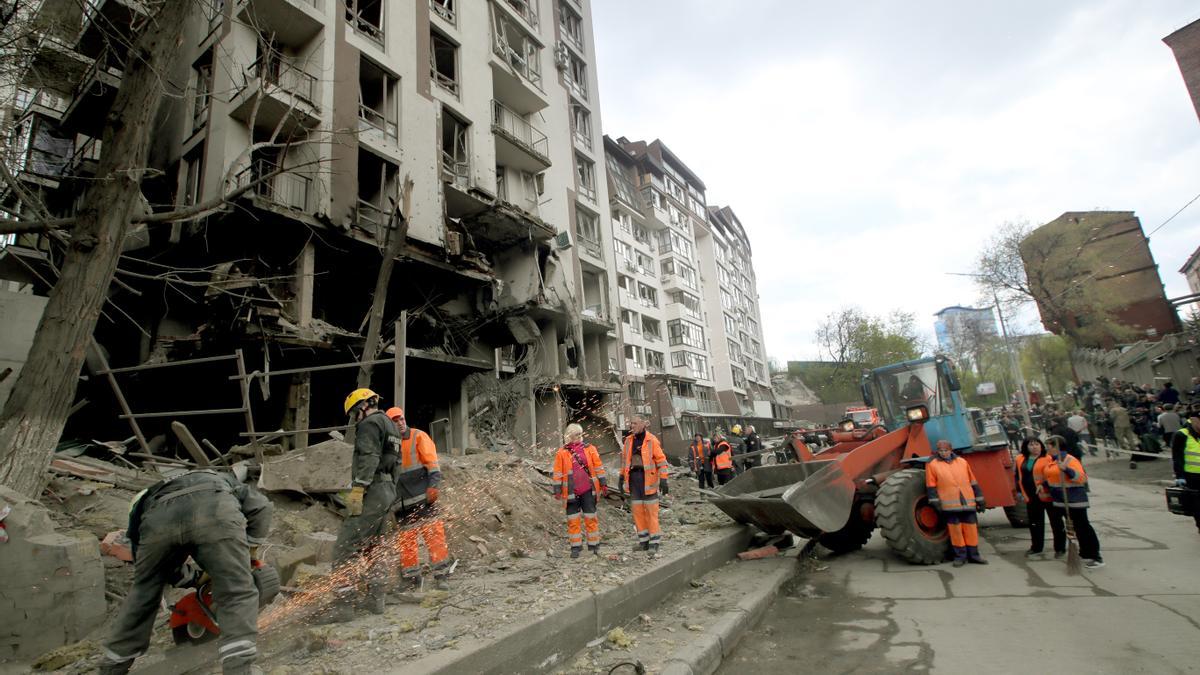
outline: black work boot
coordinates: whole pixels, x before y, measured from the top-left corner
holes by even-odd
[[[444,574],[435,574],[434,579],[434,589],[441,591],[447,591],[451,589],[448,582],[448,576]]]
[[[573,559],[577,559],[580,557],[582,549],[581,547],[571,547],[570,556]]]
[[[589,544],[588,547],[589,551],[598,557],[600,554],[600,550],[599,552],[600,544]]]
[[[371,614],[382,615],[385,611],[385,589],[382,583],[374,583],[369,585],[367,594],[363,601],[363,605]]]
[[[633,545],[633,551],[645,551],[649,550],[649,541],[644,541],[642,542],[638,542]]]

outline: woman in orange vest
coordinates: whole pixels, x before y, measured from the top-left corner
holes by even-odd
[[[713,464],[719,485],[724,485],[734,478],[734,467],[732,457],[732,448],[721,431],[714,433]]]
[[[715,487],[712,462],[712,450],[711,443],[703,438],[703,434],[696,433],[689,448],[690,467],[697,478],[700,489]]]
[[[949,440],[938,440],[936,446],[936,454],[926,465],[926,481],[928,498],[931,505],[940,510],[944,516],[955,553],[954,567],[960,567],[969,562],[977,564],[987,564],[978,551],[978,532],[976,511],[981,512],[985,509],[984,496],[967,460],[955,455]]]
[[[664,496],[669,493],[667,478],[667,461],[659,440],[647,430],[647,423],[644,417],[636,415],[631,420],[631,432],[624,441],[622,456],[622,470],[619,486],[621,492],[625,492],[625,485],[629,485],[629,496],[638,542],[634,549],[647,550],[652,558],[657,554],[661,539],[658,512],[659,508],[658,497],[659,490]]]
[[[1050,436],[1047,440],[1049,461],[1040,466],[1039,483],[1049,495],[1052,503],[1047,510],[1052,528],[1064,528],[1064,517],[1069,517],[1079,541],[1080,554],[1089,569],[1098,569],[1105,565],[1101,555],[1098,538],[1088,519],[1087,510],[1089,506],[1087,487],[1087,476],[1079,459],[1067,453],[1067,441],[1062,436]]]
[[[1041,440],[1037,438],[1028,438],[1021,442],[1020,451],[1016,459],[1015,474],[1016,482],[1025,502],[1031,537],[1031,547],[1025,554],[1027,558],[1040,559],[1044,557],[1044,547],[1046,512],[1051,505],[1049,493],[1039,484],[1045,465],[1051,461]],[[1055,556],[1060,557],[1066,553],[1066,534],[1061,522],[1052,520],[1052,533]]]
[[[564,430],[564,446],[557,451],[552,469],[558,498],[565,506],[568,535],[572,558],[580,557],[583,544],[581,518],[586,527],[588,549],[595,555],[599,555],[600,537],[597,512],[597,499],[607,493],[606,473],[596,446],[583,443],[583,430],[580,424],[572,423]]]

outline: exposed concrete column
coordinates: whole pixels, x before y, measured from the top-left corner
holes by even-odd
[[[293,311],[297,319],[297,325],[302,328],[309,326],[312,320],[313,299],[315,272],[315,246],[309,242],[304,245],[296,264],[296,276],[293,282],[294,298]]]

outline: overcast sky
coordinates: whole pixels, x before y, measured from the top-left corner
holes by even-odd
[[[944,274],[967,271],[995,226],[1011,219],[1043,224],[1068,210],[1134,210],[1148,233],[1200,192],[1200,125],[1172,54],[1161,38],[1200,17],[1200,3],[1190,0],[944,2],[744,0],[593,0],[603,131],[614,137],[663,141],[706,182],[709,205],[731,205],[749,231],[770,355],[782,359],[815,358],[814,328],[824,315],[849,304],[879,315],[898,308],[913,312],[931,339],[933,313],[945,306],[976,303],[979,294],[969,279]],[[1169,297],[1188,290],[1178,269],[1200,242],[1200,201],[1150,238]]]

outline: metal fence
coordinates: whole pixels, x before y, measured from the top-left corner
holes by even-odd
[[[1180,389],[1189,389],[1191,377],[1200,375],[1200,347],[1197,334],[1184,332],[1166,335],[1162,340],[1155,342],[1143,341],[1118,349],[1109,350],[1091,349],[1076,349],[1073,354],[1077,375],[1084,380],[1093,380],[1099,376],[1140,384],[1151,384],[1159,387],[1163,381],[1171,381]]]

